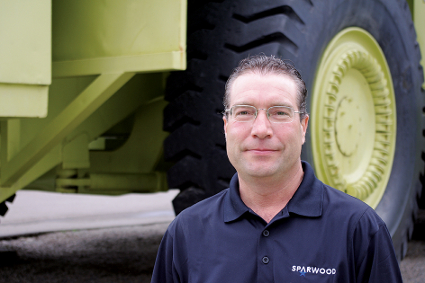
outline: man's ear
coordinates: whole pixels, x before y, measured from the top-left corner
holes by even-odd
[[[305,116],[301,122],[301,126],[303,133],[303,145],[305,141],[305,137],[306,133],[308,127],[309,115],[305,114]]]
[[[227,124],[228,122],[226,116],[223,116],[224,125],[224,129],[225,137],[227,136]]]

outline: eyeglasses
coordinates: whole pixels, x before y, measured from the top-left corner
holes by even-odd
[[[258,110],[265,110],[269,121],[275,123],[287,123],[292,122],[294,117],[295,113],[303,114],[304,112],[299,111],[295,111],[291,107],[285,106],[273,106],[267,109],[257,109],[256,107],[249,105],[235,105],[229,109],[226,109],[224,113],[229,114],[231,119],[240,122],[251,122],[255,120],[258,114]]]

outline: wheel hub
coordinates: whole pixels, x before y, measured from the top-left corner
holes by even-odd
[[[336,110],[335,127],[335,132],[336,144],[340,153],[346,157],[350,157],[357,151],[361,137],[361,132],[359,132],[359,125],[361,122],[361,117],[359,111],[359,107],[355,105],[352,98],[345,96],[341,100]],[[350,140],[346,143],[345,139]]]
[[[313,91],[313,95],[311,111],[312,115],[312,139],[314,163],[318,177],[328,184],[361,199],[372,206],[377,206],[385,190],[391,170],[394,155],[395,145],[396,119],[395,100],[390,73],[383,54],[379,46],[370,34],[360,28],[349,28],[340,32],[329,44],[323,55]]]

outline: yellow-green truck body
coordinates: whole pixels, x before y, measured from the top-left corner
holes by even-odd
[[[119,194],[129,192],[149,192],[167,189],[164,173],[157,171],[155,167],[161,158],[163,140],[166,134],[162,130],[163,91],[166,74],[172,70],[184,70],[186,65],[186,1],[0,1],[0,35],[2,43],[0,47],[0,105],[1,129],[1,178],[0,199],[4,201],[18,190],[26,187],[71,192]],[[127,144],[116,151],[105,151],[105,139],[99,136],[130,115],[135,117],[128,127],[135,127]],[[56,185],[30,184],[55,168],[51,176],[57,176]]]

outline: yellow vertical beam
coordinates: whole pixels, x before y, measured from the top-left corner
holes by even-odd
[[[6,163],[19,152],[20,142],[20,119],[9,119],[1,122],[1,145],[0,149],[1,155],[1,161]]]
[[[63,144],[63,150],[62,157],[63,155],[62,166],[63,169],[86,168],[90,168],[89,149],[89,138],[86,133],[82,133],[70,141]]]
[[[10,161],[5,164],[2,161],[1,172],[1,176],[0,180],[2,187],[12,186],[15,181],[33,166],[48,152],[59,143],[74,129],[110,97],[134,75],[134,73],[115,73],[113,74],[102,74],[90,85],[73,101],[48,125],[26,146],[14,157]]]
[[[421,52],[422,58],[421,63],[424,68],[425,66],[425,1],[423,0],[414,0],[414,5],[413,18],[416,31],[417,35],[417,40],[419,44]],[[423,88],[425,89],[425,83],[424,81]],[[424,74],[424,79],[425,81],[425,72]]]

